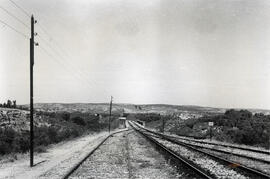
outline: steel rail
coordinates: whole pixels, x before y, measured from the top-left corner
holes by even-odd
[[[254,158],[256,157],[249,156],[242,154],[235,153],[226,151],[219,149],[212,148],[210,147],[200,146],[196,144],[187,143],[182,141],[180,141],[188,145],[195,147],[202,148],[218,152],[226,154],[228,154],[240,157],[249,159],[258,161],[263,163],[270,164],[270,161],[259,158]],[[176,139],[177,140],[182,140],[182,138],[180,138],[172,136],[167,135],[152,131],[148,129],[144,129],[146,128],[143,129],[151,133],[155,134],[159,136],[167,137]],[[191,142],[195,142],[197,141],[193,141]],[[211,145],[210,143],[209,145]]]
[[[239,146],[236,146],[224,144],[212,143],[214,142],[200,141],[195,139],[191,139],[183,138],[180,136],[181,137],[172,136],[164,134],[165,135],[169,137],[177,138],[178,139],[190,141],[199,143],[213,145],[226,147],[238,149],[254,152],[259,153],[266,154],[270,155],[270,151],[265,151],[257,149],[247,148]],[[189,136],[184,136],[187,137]]]
[[[222,153],[236,156],[249,159],[258,161],[263,163],[270,164],[270,161],[265,160],[260,158],[256,158],[251,156],[249,156],[242,154],[235,153],[227,151],[222,150],[209,147],[201,146],[195,144],[191,144],[183,142],[184,143],[188,145],[192,145],[190,146],[201,148],[210,150]]]
[[[143,128],[143,129],[152,133],[154,133],[158,135],[161,135],[172,138],[194,142],[205,144],[213,145],[218,146],[233,148],[241,150],[254,152],[262,154],[269,154],[270,156],[270,151],[263,151],[256,149],[252,149],[243,147],[239,147],[230,145],[222,144],[213,143],[204,141],[200,141],[192,139],[187,139],[179,137],[167,135],[168,134],[163,134],[153,131],[150,130],[146,128]],[[255,160],[269,164],[270,164],[270,161],[265,160],[249,156],[247,156],[242,154],[232,153],[225,151],[224,151],[217,149],[212,149],[218,151],[225,153],[232,154],[237,156],[244,157],[254,160]],[[200,146],[198,146],[198,147],[210,149],[211,148]],[[196,146],[195,144],[190,144],[188,145],[192,145]],[[136,125],[138,125],[137,123]]]
[[[215,155],[198,149],[183,142],[177,141],[174,140],[167,136],[165,136],[162,134],[152,131],[148,129],[143,128],[137,124],[135,122],[135,125],[141,129],[145,130],[150,133],[158,135],[163,138],[163,139],[171,142],[175,144],[181,145],[198,152],[202,153],[211,157],[217,160],[222,161],[231,165],[236,166],[237,166],[237,168],[241,169],[249,173],[254,174],[262,178],[270,178],[270,175],[254,169],[243,165],[226,159]]]
[[[184,164],[190,169],[197,173],[199,176],[205,178],[210,179],[214,179],[215,177],[208,174],[200,168],[189,162],[178,154],[164,145],[160,143],[156,140],[144,133],[140,130],[133,126],[133,124],[129,122],[130,126],[136,131],[140,133],[142,135],[148,140],[153,143],[168,154],[180,162]]]
[[[62,178],[63,179],[67,179],[80,167],[82,163],[94,153],[106,140],[111,137],[115,134],[120,133],[125,131],[129,131],[127,130],[122,130],[120,131],[119,131],[112,133],[109,135],[104,139],[93,149],[81,160],[77,163],[71,168],[68,171]]]

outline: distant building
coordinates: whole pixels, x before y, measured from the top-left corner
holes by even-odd
[[[126,117],[120,117],[118,118],[119,122],[119,128],[126,128]]]

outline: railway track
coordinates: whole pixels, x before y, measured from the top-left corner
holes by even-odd
[[[177,142],[178,141],[182,142],[188,145],[204,151],[218,156],[236,163],[240,163],[241,164],[249,167],[267,174],[269,175],[270,173],[270,166],[269,155],[262,153],[256,152],[233,148],[220,146],[208,144],[203,144],[194,142],[190,142],[184,141],[180,139],[174,138]]]
[[[152,138],[157,138],[168,141],[179,146],[182,146],[186,148],[195,152],[197,152],[209,157],[219,162],[229,166],[234,167],[239,171],[247,175],[252,178],[270,178],[270,175],[264,172],[251,168],[236,162],[232,161],[231,161],[216,154],[210,153],[209,151],[201,150],[202,146],[201,148],[197,146],[180,141],[176,140],[176,137],[173,137],[159,133],[155,132],[145,128],[143,128],[139,125],[135,123],[134,123],[138,129],[136,130],[140,130],[145,135],[147,135]],[[217,152],[221,152],[216,149],[213,149]],[[211,150],[211,148],[206,148],[209,150]],[[244,157],[244,155],[241,155],[241,157]],[[263,160],[263,162],[268,162]],[[224,152],[225,154],[227,153],[225,152]]]
[[[268,150],[261,150],[252,148],[237,146],[227,144],[223,144],[211,142],[203,141],[195,139],[184,137],[179,136],[175,136],[164,134],[162,135],[172,138],[183,140],[191,142],[195,142],[198,143],[211,145],[220,147],[224,147],[233,149],[237,149],[250,152],[254,152],[262,154],[270,155],[270,151]],[[145,130],[155,133],[159,134],[157,133],[159,132],[155,132],[150,130],[146,128],[144,128]]]
[[[234,146],[230,145],[220,144],[202,141],[194,140],[195,139],[190,139],[179,137],[163,134],[149,130],[145,128],[143,129],[154,134],[162,136],[168,138],[175,139],[184,143],[191,146],[199,148],[207,149],[218,152],[230,155],[234,155],[236,156],[245,158],[260,162],[269,165],[270,163],[269,157],[270,153],[269,151],[265,151],[254,149],[247,148]],[[257,155],[262,155],[258,157],[250,156],[250,154]],[[241,152],[243,152],[247,154],[241,154]],[[203,145],[198,145],[198,144],[202,144]],[[250,153],[249,156],[247,153]],[[267,159],[268,157],[268,161]]]
[[[228,144],[224,144],[211,142],[203,141],[199,139],[195,139],[191,137],[187,136],[176,136],[168,135],[164,134],[164,135],[175,138],[187,141],[199,143],[204,144],[206,144],[218,146],[227,147],[236,149],[240,149],[246,151],[259,153],[264,154],[270,155],[270,151],[268,150],[263,150],[252,148],[237,146]]]
[[[211,158],[215,160],[220,162],[217,163],[222,163],[228,166],[235,167],[234,171],[235,170],[240,171],[236,178],[266,178],[270,178],[270,175],[264,173],[242,165],[225,159],[218,156],[205,151],[199,149],[194,146],[185,143],[180,141],[177,141],[176,138],[170,138],[169,136],[154,132],[148,129],[143,128],[137,124],[129,121],[130,126],[158,148],[158,150],[166,154],[167,158],[171,164],[179,169],[186,170],[190,178],[206,178],[210,179],[217,178],[234,178],[236,177],[221,177],[212,172],[206,169],[197,163],[182,155],[170,147],[174,145],[178,147],[181,146],[185,147],[190,150],[206,155]],[[63,178],[63,179],[72,178],[75,174],[78,169],[89,158],[97,150],[113,135],[127,130],[122,130],[124,131],[119,131],[112,134],[108,136],[102,141],[91,151],[80,161],[69,170]],[[171,146],[168,147],[168,141]],[[241,177],[246,176],[248,177]]]
[[[265,150],[261,150],[257,149],[244,147],[231,145],[225,144],[216,143],[212,142],[203,141],[190,138],[184,137],[178,136],[180,137],[169,135],[163,134],[166,136],[178,139],[185,141],[197,143],[205,144],[221,147],[229,148],[233,149],[237,149],[249,152],[253,152],[257,153],[262,154],[270,155],[270,151]]]
[[[189,170],[189,172],[193,173],[194,175],[190,178],[203,178],[212,179],[216,177],[210,175],[205,171],[198,166],[193,164],[188,161],[172,150],[171,150],[164,145],[159,142],[148,135],[144,133],[135,126],[134,125],[133,123],[129,122],[130,126],[135,130],[145,137],[148,140],[152,143],[154,144],[161,150],[168,155],[169,155],[170,160],[174,159],[174,164],[181,166],[179,167],[183,167],[183,166]]]
[[[104,139],[92,150],[81,160],[72,167],[62,178],[63,179],[68,179],[82,164],[97,150],[111,137],[116,134],[126,131],[128,130],[122,130],[120,131],[119,131],[112,133],[109,135]]]

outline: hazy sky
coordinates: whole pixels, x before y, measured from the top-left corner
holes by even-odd
[[[45,41],[36,36],[36,40],[41,45],[35,49],[34,85],[35,102],[108,102],[112,94],[116,102],[131,103],[158,103],[196,105],[219,107],[265,108],[270,109],[270,0],[264,0],[120,0],[12,0],[29,12],[33,13],[38,22],[35,29]],[[29,40],[16,33],[0,23],[0,100],[17,99],[17,103],[29,103]],[[11,12],[28,25],[31,20],[8,0],[0,0],[0,6]],[[29,29],[0,9],[0,20],[4,21],[29,36]],[[50,57],[41,49],[45,48]]]

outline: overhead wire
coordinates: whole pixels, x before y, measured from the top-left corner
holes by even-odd
[[[47,35],[50,40],[45,40],[45,38],[38,34],[38,35],[50,48],[51,49],[67,63],[78,73],[84,78],[85,78],[87,82],[88,80],[86,76],[88,76],[87,74],[83,72],[83,70],[76,65],[70,61],[71,57],[68,54],[56,40],[47,32],[43,26],[39,23],[37,24],[43,32]],[[51,45],[53,45],[58,48],[52,48]],[[63,54],[65,55],[63,56],[62,54]],[[63,52],[61,53],[59,52]],[[57,49],[59,50],[56,50]]]
[[[51,58],[55,60],[51,60],[54,62],[57,62],[59,64],[63,67],[64,67],[65,70],[70,74],[72,74],[72,77],[77,78],[75,79],[82,81],[80,82],[85,82],[81,80],[84,80],[79,76],[77,76],[77,73],[67,67],[67,66],[64,62],[60,60],[52,54],[47,51],[44,47],[40,46],[39,48]]]
[[[63,49],[63,48],[48,32],[40,22],[38,22],[37,25],[50,40],[46,40],[44,37],[39,34],[38,35],[41,39],[41,40],[45,41],[45,42],[50,48],[51,49],[67,63],[69,63],[69,65],[77,71],[80,75],[81,76],[86,79],[87,82],[88,80],[86,76],[88,76],[88,74],[84,73],[82,69],[70,61],[69,59],[71,59],[70,55],[68,55],[67,51]],[[58,48],[52,48],[51,45],[53,45]],[[61,55],[64,54],[65,58]],[[62,54],[60,53],[61,51],[62,53]],[[95,80],[94,83],[96,83]],[[57,49],[59,50],[56,50]]]
[[[44,41],[48,48],[50,48],[54,53],[55,54],[60,58],[58,59],[63,59],[60,61],[64,61],[62,62],[71,69],[73,74],[78,75],[87,82],[88,81],[83,75],[80,71],[81,70],[76,69],[73,64],[68,63],[67,59],[66,61],[65,59],[57,50],[50,45],[48,41],[43,38],[42,36],[38,35],[42,41]],[[88,86],[92,88],[89,83],[86,83]],[[74,72],[75,71],[77,72]]]
[[[6,9],[4,7],[0,6],[0,10],[1,9],[7,13],[7,14],[15,19],[22,24],[27,28],[30,29],[30,26],[29,26],[21,20],[16,16]]]
[[[63,62],[64,65],[65,63],[66,67],[68,62],[72,69],[73,72],[74,70],[75,65],[68,61],[64,58],[62,56],[56,49],[51,46],[52,43],[47,41],[44,37],[39,34],[38,33],[38,38],[39,36],[41,40],[44,41],[47,46],[64,61],[66,62]],[[37,23],[38,27],[55,43],[59,50],[60,49],[67,57],[67,55],[61,47],[53,38],[45,29],[40,23]],[[12,0],[9,0],[11,3],[24,13],[27,17],[31,17],[29,13],[22,7]],[[84,75],[86,74],[82,73],[81,69],[75,69],[75,71],[77,71],[76,75],[78,75],[85,80],[87,85],[92,88],[92,87],[87,81],[89,80],[84,77]],[[7,10],[6,10],[3,8],[2,8],[3,10],[18,21],[19,21],[27,27],[27,25],[22,21],[14,15]],[[1,22],[11,28],[18,33],[19,33],[25,37],[28,38],[27,36],[6,23],[5,22]],[[52,57],[59,62],[59,60],[50,54],[50,55],[49,54],[49,52],[42,47],[39,47],[46,53],[50,56]]]
[[[22,11],[24,14],[30,18],[32,16],[25,10],[23,9],[25,8],[23,8],[16,3],[12,0],[9,0],[12,4]]]
[[[13,27],[7,23],[1,20],[0,19],[0,23],[4,24],[5,26],[13,30],[13,31],[27,39],[29,39],[29,37],[27,35]]]

